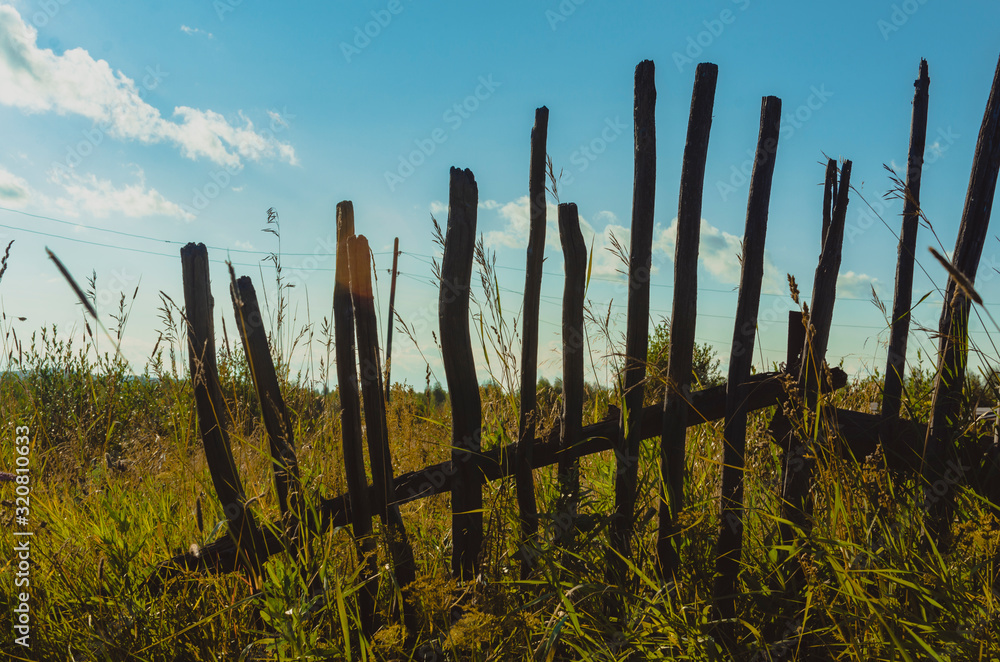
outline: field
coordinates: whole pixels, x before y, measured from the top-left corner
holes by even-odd
[[[606,585],[607,517],[613,502],[614,461],[610,451],[583,458],[580,532],[574,543],[556,544],[553,524],[542,515],[543,545],[534,574],[521,581],[514,555],[518,516],[513,480],[491,483],[485,490],[486,542],[478,581],[459,586],[450,576],[450,511],[447,493],[407,504],[400,509],[416,555],[417,581],[402,592],[384,572],[379,583],[380,627],[371,639],[359,635],[359,568],[350,529],[336,528],[308,539],[299,557],[289,552],[269,559],[263,576],[183,574],[153,592],[145,582],[159,562],[223,536],[225,523],[202,452],[178,311],[164,300],[158,349],[144,366],[127,365],[112,348],[127,332],[129,293],[123,293],[119,310],[104,320],[111,329],[69,338],[56,328],[40,329],[30,338],[15,338],[6,322],[1,398],[8,440],[27,432],[30,439],[30,649],[12,643],[19,592],[14,538],[4,535],[0,577],[2,650],[14,659],[135,660],[327,659],[376,660],[641,659],[1000,660],[1000,522],[997,511],[972,491],[960,490],[953,548],[945,555],[921,547],[923,514],[918,479],[888,472],[878,455],[857,460],[823,454],[818,460],[814,486],[814,528],[794,549],[782,548],[778,534],[780,453],[766,429],[774,408],[752,413],[748,430],[746,485],[747,517],[734,642],[726,653],[711,606],[722,443],[720,423],[697,425],[688,432],[686,507],[677,519],[683,527],[682,572],[675,584],[658,580],[653,562],[660,458],[651,440],[642,447],[636,544],[630,576],[621,586]],[[346,492],[336,390],[324,394],[320,384],[329,382],[333,340],[328,325],[290,329],[278,313],[272,341],[284,395],[292,413],[300,471],[309,500]],[[248,495],[261,522],[278,519],[266,437],[244,355],[227,337],[219,340],[219,374],[233,422],[233,446]],[[387,414],[396,474],[449,459],[450,398],[439,385],[394,386]],[[514,366],[501,363],[493,383],[481,387],[485,449],[517,438],[517,394],[507,385]],[[878,376],[854,377],[847,388],[824,397],[819,404],[865,411],[880,397]],[[927,421],[934,373],[917,368],[907,382],[906,415]],[[621,401],[614,388],[589,387],[583,423],[597,422]],[[552,428],[561,410],[558,384],[539,384],[540,432]],[[292,373],[288,357],[297,339],[323,358],[317,374]],[[540,512],[551,511],[558,489],[554,468],[535,472]],[[799,558],[806,585],[801,597],[788,594],[783,556],[791,551]],[[0,483],[0,520],[6,530],[15,526],[15,484]],[[407,638],[399,616],[400,599],[414,606],[420,630]],[[974,377],[967,389],[969,407],[991,400],[990,389]],[[13,471],[17,460],[14,444],[0,449],[0,470]],[[717,367],[702,349],[700,365],[706,380],[718,379]],[[662,359],[664,337],[654,333],[650,366]],[[648,405],[662,392],[653,369],[646,388]],[[480,341],[503,347],[512,340],[501,331]],[[385,559],[383,532],[376,527],[380,558]],[[605,333],[606,353],[621,352]]]

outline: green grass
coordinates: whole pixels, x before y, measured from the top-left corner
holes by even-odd
[[[301,555],[279,554],[266,563],[263,576],[185,574],[169,580],[157,595],[143,583],[160,561],[226,534],[201,448],[176,315],[165,301],[159,347],[137,376],[99,333],[72,340],[55,328],[40,330],[22,344],[4,327],[7,370],[0,383],[8,439],[24,424],[31,435],[31,649],[12,644],[15,600],[13,536],[5,532],[0,549],[0,650],[18,660],[199,660],[268,659],[402,660],[433,652],[447,660],[616,660],[633,659],[1000,660],[1000,521],[997,510],[970,491],[960,490],[953,549],[944,556],[922,548],[921,490],[914,477],[891,476],[877,456],[861,462],[826,455],[818,459],[814,484],[814,529],[791,548],[781,549],[778,533],[780,455],[766,432],[770,409],[752,413],[748,430],[745,540],[735,624],[719,624],[711,608],[722,440],[720,423],[700,425],[688,433],[686,508],[677,517],[684,531],[681,576],[664,586],[653,570],[656,518],[646,515],[658,505],[659,457],[653,441],[643,444],[632,573],[625,586],[606,585],[606,519],[613,503],[613,459],[610,451],[582,459],[583,523],[575,541],[558,547],[559,521],[544,517],[536,571],[527,581],[518,580],[516,501],[512,481],[489,484],[484,491],[486,537],[480,581],[460,587],[449,576],[451,546],[449,496],[439,495],[400,507],[416,556],[417,581],[401,596],[414,607],[420,630],[408,639],[396,609],[400,593],[387,572],[379,579],[380,628],[370,639],[359,635],[359,569],[349,529],[334,529],[310,538]],[[293,414],[300,471],[310,499],[346,492],[335,392],[321,397],[307,376],[290,377],[287,360],[279,356],[285,396]],[[245,488],[261,521],[278,520],[266,440],[242,352],[220,342],[220,377],[233,419],[232,444]],[[449,402],[396,385],[387,417],[397,474],[449,459]],[[485,447],[516,439],[516,400],[507,388],[482,387]],[[877,379],[860,380],[820,403],[865,411],[878,396]],[[551,512],[559,491],[553,466],[535,472],[540,511]],[[800,559],[805,588],[799,596],[787,593],[782,551]],[[540,395],[543,434],[558,419],[559,394],[546,387]],[[0,519],[6,532],[14,528],[14,485],[0,482]],[[600,419],[616,394],[595,388],[585,409],[588,423]],[[914,380],[907,411],[926,416],[929,393]],[[12,470],[16,457],[11,443],[0,446],[0,470]],[[120,341],[129,312],[123,296],[115,332]],[[510,380],[510,364],[493,364],[499,383]],[[730,653],[725,651],[720,631],[733,631]],[[286,347],[312,335],[287,333]],[[385,563],[384,542],[376,526],[380,563]]]

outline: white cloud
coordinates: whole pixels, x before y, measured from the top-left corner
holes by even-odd
[[[209,39],[215,38],[214,37],[213,33],[205,31],[199,28],[193,28],[182,24],[179,29],[186,34],[193,36],[199,34],[203,34]]]
[[[846,271],[848,272],[839,274],[837,282],[837,296],[859,298],[870,298],[872,290],[872,288],[879,289],[879,280],[863,273],[859,274],[852,271]]]
[[[192,220],[194,217],[179,205],[167,199],[155,189],[146,187],[144,174],[140,168],[137,172],[137,183],[115,186],[111,181],[99,178],[92,174],[80,175],[71,169],[57,168],[50,173],[50,180],[65,191],[66,196],[55,200],[52,204],[61,210],[64,215],[76,216],[83,212],[99,217],[106,217],[112,214],[119,214],[133,218],[152,216],[164,216]]]
[[[483,232],[485,245],[492,248],[504,247],[526,249],[530,230],[530,214],[529,195],[524,195],[511,202],[503,203],[493,200],[487,200],[478,204],[481,210],[496,211],[502,222],[501,228]],[[546,246],[557,251],[561,251],[561,246],[558,225],[558,206],[547,201],[546,210]],[[587,239],[593,233],[592,226],[580,215],[581,230]],[[480,228],[489,223],[489,218],[484,219],[481,214],[479,221]]]
[[[737,236],[719,229],[703,218],[700,229],[699,260],[703,267],[721,283],[739,286],[741,278],[741,265],[739,261],[742,254],[742,240]],[[779,273],[765,250],[762,289],[765,293],[780,294],[785,292],[786,277]],[[668,227],[658,231],[654,237],[653,254],[658,250],[662,251],[673,261],[675,250],[678,219],[674,218]]]
[[[257,132],[250,120],[239,114],[240,126],[235,126],[215,111],[179,106],[173,110],[174,121],[163,118],[160,111],[145,102],[135,82],[120,72],[114,72],[105,60],[96,60],[83,48],[69,49],[61,55],[37,46],[37,30],[24,22],[15,7],[0,4],[0,104],[18,108],[27,113],[55,112],[61,115],[80,115],[93,121],[114,138],[150,144],[166,142],[175,144],[186,158],[196,159],[204,157],[220,165],[239,167],[244,159],[255,161],[267,158],[276,158],[294,165],[297,161],[293,147]]]
[[[12,173],[0,166],[0,201],[5,205],[16,207],[22,207],[28,202],[31,195],[31,189],[24,179]]]

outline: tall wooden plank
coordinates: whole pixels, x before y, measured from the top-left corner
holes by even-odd
[[[481,404],[469,326],[469,300],[477,218],[478,188],[472,171],[452,167],[450,174],[449,207],[444,253],[442,258],[439,306],[440,342],[452,410],[452,526],[453,546],[452,569],[454,576],[463,581],[474,579],[482,545],[483,529],[482,506],[482,479],[479,463],[481,444]]]
[[[924,506],[929,519],[928,528],[935,543],[941,548],[948,548],[950,541],[950,522],[953,514],[956,483],[968,480],[967,470],[958,455],[957,436],[961,421],[962,389],[968,352],[968,321],[970,310],[970,299],[951,276],[948,281],[939,327],[939,357],[930,423],[923,456]],[[954,268],[974,284],[983,247],[986,241],[1000,163],[1000,62],[998,62],[975,151],[968,189],[952,262]]]
[[[375,624],[375,599],[377,592],[378,567],[375,544],[372,534],[372,516],[364,458],[361,419],[361,408],[355,351],[354,311],[350,286],[349,257],[347,250],[347,240],[354,235],[354,210],[351,201],[343,201],[337,204],[337,249],[333,298],[333,311],[341,429],[344,463],[351,507],[351,524],[366,582],[359,593],[359,604],[363,630],[373,633]]]
[[[579,455],[584,399],[584,366],[585,354],[584,331],[584,305],[587,265],[587,250],[580,228],[577,206],[572,203],[563,203],[558,206],[559,232],[564,259],[565,279],[562,314],[563,396],[562,424],[560,429],[558,471],[560,488],[561,542],[568,543],[573,539],[580,488],[579,471]]]
[[[355,316],[360,375],[360,388],[363,399],[366,434],[373,479],[373,505],[385,528],[388,549],[397,585],[403,589],[415,580],[415,569],[412,549],[393,493],[394,477],[388,434],[381,368],[378,353],[378,334],[371,275],[371,251],[367,240],[362,234],[347,239],[347,250],[351,280],[351,293]],[[411,631],[416,624],[412,618],[412,611],[405,604],[399,605],[407,616]]]
[[[741,264],[741,280],[728,371],[727,385],[720,523],[716,560],[717,578],[714,589],[715,606],[722,618],[734,618],[736,586],[742,552],[744,471],[748,412],[745,392],[741,385],[750,379],[764,266],[764,253],[770,196],[780,127],[781,101],[775,97],[765,97],[762,102],[760,129],[754,166],[751,178]]]
[[[229,534],[234,540],[243,566],[257,577],[260,573],[260,562],[267,554],[263,538],[252,511],[246,509],[246,498],[232,452],[228,432],[231,422],[219,382],[214,337],[213,298],[211,294],[208,254],[204,244],[189,243],[180,250],[181,255],[189,356],[189,368],[194,389],[195,405],[206,457],[213,483],[229,525]]]
[[[627,307],[626,350],[623,387],[623,406],[620,430],[615,446],[615,506],[610,525],[609,581],[619,582],[624,574],[624,565],[618,555],[629,557],[634,515],[639,442],[636,431],[642,405],[648,342],[649,299],[652,237],[654,218],[656,164],[655,141],[655,67],[651,60],[639,62],[635,70],[634,97],[634,136],[635,146],[634,179],[629,266],[629,289]]]
[[[304,515],[292,424],[280,388],[255,290],[250,277],[244,276],[233,281],[230,288],[238,329],[257,395],[269,441],[275,485],[281,512],[292,530],[296,528],[298,522]]]
[[[922,59],[919,68],[919,76],[915,83],[907,169],[905,185],[902,225],[899,241],[891,328],[881,410],[881,415],[888,427],[899,414],[906,355],[912,298],[914,265],[920,206],[920,189],[924,156],[928,113],[929,81],[927,61]],[[889,428],[883,425],[883,432],[887,432]]]
[[[786,345],[786,351],[785,372],[790,374],[799,375],[801,355],[804,346],[805,338],[805,329],[802,310],[790,310],[788,316],[788,331]]]
[[[657,564],[662,577],[670,577],[677,571],[678,557],[671,538],[674,532],[674,518],[684,507],[683,483],[684,479],[687,404],[690,400],[697,310],[697,270],[700,235],[703,187],[718,70],[716,64],[702,63],[697,66],[682,166],[674,263],[674,292],[670,325],[670,339],[661,444],[661,468],[665,483],[661,488],[657,545]]]
[[[536,109],[534,125],[532,129],[529,174],[529,238],[527,250],[525,284],[522,317],[523,322],[521,364],[519,429],[517,453],[516,493],[518,503],[521,532],[521,577],[526,578],[533,564],[534,554],[528,552],[535,546],[538,528],[532,468],[532,457],[537,415],[536,387],[537,379],[537,352],[540,297],[546,229],[546,149],[548,110],[545,106]]]
[[[393,256],[393,262],[391,274],[389,307],[388,312],[388,320],[386,336],[385,383],[385,399],[387,406],[391,399],[391,362],[392,342],[395,314],[395,299],[398,270],[399,244],[399,238],[395,237],[394,241]]]
[[[842,248],[852,164],[848,159],[842,165],[837,198],[828,232],[815,274],[808,325],[802,356],[798,382],[805,406],[811,408],[815,407],[822,382],[825,358],[836,296],[836,288],[842,254]],[[778,525],[784,542],[790,542],[794,534],[793,526],[808,531],[808,495],[812,472],[811,439],[796,439],[791,442],[785,463],[782,496],[782,514],[785,521]]]

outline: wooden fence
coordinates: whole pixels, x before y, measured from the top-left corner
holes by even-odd
[[[365,631],[374,629],[378,574],[371,520],[377,515],[388,535],[387,562],[401,588],[414,580],[413,555],[399,505],[436,494],[451,492],[454,577],[464,581],[476,577],[483,548],[483,484],[514,476],[520,521],[519,544],[522,577],[531,572],[539,518],[531,470],[557,463],[562,497],[555,507],[572,519],[576,514],[581,456],[613,449],[616,464],[614,510],[610,513],[608,580],[623,581],[633,546],[639,449],[642,441],[659,441],[664,478],[655,559],[664,582],[679,570],[677,514],[684,506],[685,437],[689,426],[724,420],[724,452],[714,600],[721,617],[734,616],[742,545],[744,461],[748,412],[787,402],[815,410],[820,391],[845,387],[847,374],[826,364],[850,189],[852,162],[827,162],[820,251],[809,309],[789,313],[787,358],[781,372],[750,374],[760,300],[769,201],[780,130],[781,100],[764,97],[746,216],[740,288],[726,384],[693,391],[691,375],[696,313],[697,263],[703,185],[718,69],[710,63],[697,67],[681,176],[666,397],[662,404],[643,408],[656,162],[654,64],[644,60],[635,71],[635,164],[623,400],[624,408],[599,423],[583,426],[585,249],[575,203],[558,205],[558,225],[565,266],[562,330],[564,391],[561,421],[546,438],[535,438],[537,325],[546,215],[544,178],[548,109],[536,111],[529,171],[530,231],[527,254],[518,441],[505,447],[482,450],[481,402],[469,328],[469,303],[479,192],[472,171],[452,168],[439,297],[440,338],[448,389],[452,399],[451,460],[394,476],[372,294],[370,253],[365,236],[356,235],[352,203],[338,204],[334,320],[346,494],[320,501],[314,512],[304,509],[290,418],[282,398],[250,279],[230,273],[233,304],[268,434],[282,519],[280,526],[261,527],[247,504],[230,446],[226,413],[216,369],[207,251],[202,243],[181,249],[192,380],[199,422],[213,483],[229,523],[228,534],[198,551],[167,559],[151,577],[155,586],[180,569],[208,572],[257,571],[267,558],[333,526],[351,525],[364,583],[358,599]],[[999,508],[1000,451],[960,432],[959,410],[967,346],[971,290],[986,233],[1000,164],[1000,62],[997,69],[979,137],[940,324],[940,353],[930,424],[925,426],[899,416],[911,298],[929,82],[927,62],[921,61],[915,92],[886,381],[879,414],[824,407],[819,410],[842,452],[862,459],[881,446],[890,469],[922,475],[933,541],[946,550],[956,484],[942,473],[948,459],[974,469],[960,474],[958,480],[980,491]],[[819,440],[799,437],[779,407],[769,430],[783,450],[781,534],[786,543],[810,527],[809,488]],[[372,476],[365,473],[365,440]]]

